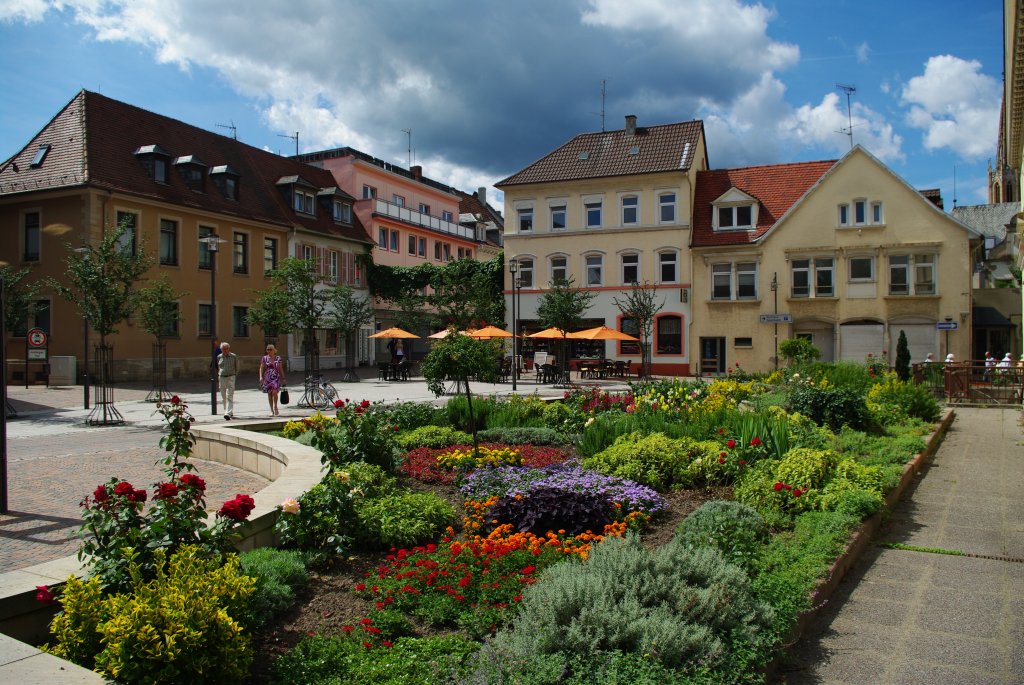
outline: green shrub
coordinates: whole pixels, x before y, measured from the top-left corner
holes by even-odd
[[[584,415],[563,402],[548,402],[544,409],[543,415],[544,425],[552,429],[564,431],[570,433],[577,433],[581,431],[585,420]]]
[[[793,530],[774,535],[756,562],[752,585],[756,598],[774,607],[775,617],[771,629],[779,639],[787,636],[800,613],[810,608],[811,593],[820,578],[824,577],[837,555],[844,549],[851,531],[860,519],[835,512],[808,512],[796,517]]]
[[[473,421],[470,421],[469,405],[465,396],[459,395],[449,399],[442,410],[446,418],[446,423],[459,430],[469,433],[474,432],[474,423],[476,430],[481,430],[487,426],[488,417],[495,408],[496,399],[475,397],[472,404]]]
[[[213,683],[245,679],[251,658],[251,647],[241,625],[234,617],[243,615],[245,606],[254,589],[255,581],[240,573],[238,558],[232,554],[222,566],[221,561],[204,558],[204,552],[198,546],[183,546],[165,563],[165,550],[156,550],[156,579],[143,582],[140,566],[129,563],[132,586],[129,593],[98,598],[99,579],[95,577],[83,583],[69,582],[62,600],[65,609],[54,620],[50,630],[58,642],[46,651],[62,657],[80,657],[95,644],[95,636],[86,633],[98,633],[103,649],[79,663],[121,683],[163,683],[180,682]]]
[[[499,428],[490,428],[479,432],[478,436],[481,442],[517,445],[529,444],[534,445],[562,445],[571,444],[570,439],[555,429],[546,427],[501,427]]]
[[[404,433],[400,433],[396,439],[398,446],[404,450],[410,450],[418,447],[441,448],[456,445],[472,444],[473,439],[470,434],[447,427],[429,425],[416,428]]]
[[[364,636],[353,635],[345,637],[310,636],[300,641],[295,648],[278,658],[273,665],[274,683],[282,685],[340,685],[344,683],[363,683],[377,685],[443,685],[457,682],[471,656],[479,648],[479,644],[458,636],[415,638],[405,637],[395,640],[393,646],[373,645],[369,650],[363,644]]]
[[[456,521],[456,512],[454,507],[444,499],[432,493],[394,492],[378,497],[359,501],[356,505],[359,526],[354,532],[364,544],[388,548],[410,546],[436,539],[445,528]]]
[[[512,395],[504,399],[496,402],[494,407],[488,416],[486,424],[487,428],[520,427],[543,427],[547,425],[544,418],[548,403],[537,395],[529,396]]]
[[[297,591],[308,583],[308,575],[303,554],[295,550],[283,550],[267,547],[242,553],[240,557],[241,572],[256,579],[255,590],[246,608],[245,624],[248,629],[255,630],[267,624],[270,620],[288,610],[295,602]]]
[[[363,462],[379,466],[392,473],[399,466],[394,427],[389,421],[388,412],[380,405],[373,406],[367,399],[360,403],[350,402],[341,405],[336,410],[338,423],[326,426],[323,430],[315,431],[311,445],[323,453],[321,461],[331,469],[345,468],[352,463]]]
[[[868,393],[867,404],[877,422],[883,425],[903,422],[908,416],[928,422],[937,421],[941,413],[939,405],[928,387],[890,377],[884,381],[875,385]]]
[[[855,389],[842,386],[821,387],[809,384],[798,384],[790,394],[789,410],[806,415],[819,425],[837,430],[846,425],[860,430],[870,426],[871,417],[863,394]]]
[[[734,487],[733,493],[736,501],[749,506],[759,513],[768,525],[774,528],[789,528],[793,523],[787,507],[788,501],[783,499],[774,489],[774,485],[777,481],[775,472],[780,460],[766,460],[757,463],[744,472]]]
[[[847,515],[858,520],[863,520],[875,514],[881,510],[884,504],[884,499],[880,493],[870,490],[851,488],[836,493],[828,503],[826,510],[834,511],[839,514]]]
[[[791,364],[803,364],[815,361],[821,356],[821,352],[811,341],[804,338],[792,338],[781,341],[778,348],[779,354],[782,358]]]
[[[821,362],[813,363],[801,368],[803,378],[813,380],[815,384],[821,384],[824,380],[826,386],[833,387],[845,387],[861,395],[865,395],[878,379],[872,377],[866,365],[861,363],[849,361],[829,362],[831,363]]]
[[[736,502],[719,500],[705,503],[686,517],[676,530],[679,543],[689,547],[711,546],[721,551],[728,561],[744,568],[750,568],[754,559],[761,553],[761,548],[768,536],[768,529],[763,517],[750,507]]]
[[[763,661],[769,648],[762,638],[772,620],[771,608],[754,600],[747,575],[738,567],[728,563],[716,548],[689,549],[675,542],[648,552],[633,535],[625,539],[610,539],[595,548],[586,563],[558,563],[545,571],[540,581],[525,593],[520,612],[511,627],[500,631],[481,653],[475,675],[477,682],[559,683],[568,678],[584,678],[585,674],[570,671],[580,655],[596,656],[617,651],[642,653],[663,667],[685,671],[699,664],[709,670],[719,670],[729,663],[731,672],[719,674],[718,682],[738,682]],[[547,678],[535,672],[537,667],[547,670]],[[739,654],[745,663],[730,663]],[[562,668],[552,668],[560,660]]]
[[[661,433],[646,434],[634,433],[619,437],[611,447],[583,461],[583,467],[609,475],[627,479],[661,490],[674,486],[686,486],[692,482],[694,475],[690,465],[697,461],[717,464],[720,448],[716,442],[698,442],[689,438],[672,439]]]
[[[789,485],[803,489],[812,489],[816,490],[823,487],[837,461],[837,454],[828,450],[818,450],[807,448],[795,448],[786,454],[775,469],[775,476],[777,480]]]
[[[789,420],[788,425],[789,429],[790,443],[793,447],[807,447],[817,449],[832,449],[835,438],[834,433],[827,427],[819,426],[810,418],[798,412],[788,414]]]
[[[385,412],[390,423],[397,426],[403,431],[407,431],[430,425],[446,425],[447,417],[444,411],[428,403],[420,402],[397,402],[386,407]]]

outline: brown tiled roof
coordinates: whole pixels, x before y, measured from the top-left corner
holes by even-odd
[[[460,199],[459,204],[459,210],[460,214],[472,214],[479,217],[484,221],[488,221],[493,222],[499,228],[503,227],[503,216],[488,203],[481,202],[476,192],[470,194],[460,190],[454,190]]]
[[[352,225],[337,224],[322,207],[315,217],[294,213],[286,195],[276,184],[281,178],[297,176],[319,189],[336,187],[332,173],[243,143],[233,139],[86,90],[80,91],[23,150],[6,162],[0,170],[0,196],[54,188],[87,185],[159,201],[287,227],[298,226],[318,233],[365,242],[371,242],[364,227],[355,218]],[[205,179],[204,192],[191,191],[173,165],[169,164],[167,184],[158,183],[147,175],[135,153],[139,148],[156,144],[170,155],[170,160],[191,155],[213,168],[226,166],[239,175],[237,201],[225,198],[210,178]],[[51,144],[50,151],[40,168],[29,168],[40,144]]]
[[[941,195],[941,190],[937,188],[932,189],[924,189],[917,191],[940,209],[944,209],[943,201]]]
[[[625,130],[580,134],[531,165],[495,184],[499,188],[513,185],[641,174],[689,169],[699,145],[704,145],[702,120],[636,128],[635,134],[628,134]]]
[[[692,247],[746,244],[755,241],[766,232],[827,172],[836,164],[835,160],[819,161],[704,171],[698,172],[696,179],[692,236]],[[734,187],[759,200],[757,227],[750,231],[736,230],[716,232],[712,230],[713,202]]]

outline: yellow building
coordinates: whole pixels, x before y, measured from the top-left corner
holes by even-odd
[[[518,259],[520,284],[516,305],[520,330],[533,333],[543,327],[536,316],[539,300],[553,282],[572,279],[575,286],[595,294],[584,327],[601,325],[636,334],[632,321],[623,320],[614,299],[622,299],[634,283],[648,284],[657,289],[659,301],[665,301],[653,328],[652,369],[656,374],[688,374],[691,358],[686,330],[690,324],[690,260],[687,252],[696,173],[708,166],[702,121],[693,121],[645,127],[637,126],[636,116],[627,116],[624,130],[580,134],[545,157],[494,185],[504,191],[504,242],[506,259]],[[600,357],[640,362],[640,346],[631,342],[574,341],[569,352],[572,359]],[[506,311],[511,326],[513,281],[510,273],[505,275]],[[528,359],[539,342],[528,341],[523,355]]]
[[[900,331],[907,335],[912,361],[922,361],[929,352],[939,361],[951,351],[959,361],[970,358],[972,244],[979,234],[947,214],[859,145],[838,161],[812,162],[698,172],[692,238],[693,306],[691,341],[703,373],[721,373],[739,367],[752,371],[770,370],[775,363],[776,342],[792,337],[808,337],[822,353],[822,360],[860,360],[887,353],[892,361]]]
[[[215,336],[228,341],[253,374],[263,349],[264,331],[251,330],[245,319],[255,294],[271,285],[267,273],[289,254],[315,262],[326,281],[348,283],[366,296],[365,282],[357,258],[373,245],[353,209],[355,198],[339,189],[331,173],[88,91],[81,91],[20,151],[0,165],[0,220],[9,237],[0,247],[0,261],[17,269],[30,268],[29,281],[64,278],[68,250],[95,243],[114,225],[128,225],[127,247],[146,250],[156,261],[147,278],[165,275],[176,290],[186,293],[179,299],[180,324],[167,341],[168,377],[206,376]],[[77,307],[49,292],[44,292],[40,310],[29,324],[46,330],[49,356],[76,357],[80,376],[84,352],[100,341],[93,330],[86,333]],[[129,318],[107,342],[113,346],[115,380],[150,379],[153,338]],[[323,369],[342,364],[344,349],[336,331],[326,331],[318,338]],[[8,359],[15,374],[24,373],[18,359],[25,347],[24,329],[8,338]],[[287,344],[278,344],[293,365],[302,363],[302,353],[290,335]],[[214,257],[200,239],[213,235],[224,241]],[[30,368],[30,380],[45,378],[42,362]]]

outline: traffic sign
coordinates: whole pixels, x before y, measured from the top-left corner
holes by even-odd
[[[38,348],[45,347],[47,342],[47,336],[44,330],[40,328],[33,328],[27,332],[27,341],[29,346]]]
[[[786,324],[792,323],[792,314],[782,314],[776,313],[774,314],[761,314],[759,318],[761,323],[766,323],[777,324],[781,323]]]
[[[939,330],[958,330],[958,323],[954,321],[943,321],[941,322],[937,322],[936,327]]]

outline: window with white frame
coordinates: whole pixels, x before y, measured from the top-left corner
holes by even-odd
[[[712,265],[712,300],[752,300],[757,299],[757,286],[758,266],[757,262],[721,263]]]
[[[313,194],[295,188],[293,191],[293,199],[295,211],[307,214],[315,214],[315,198]]]
[[[332,283],[337,283],[339,275],[339,253],[333,249],[328,252],[327,269],[327,278]]]
[[[663,224],[670,224],[676,222],[676,193],[662,193],[658,195],[659,209],[659,222]]]
[[[518,219],[518,228],[520,232],[532,232],[533,228],[533,206],[519,208],[517,211]]]
[[[400,235],[398,230],[394,229],[390,229],[390,251],[395,252],[395,253],[399,252],[399,239]]]
[[[405,208],[405,197],[397,194],[393,194],[392,202],[396,205],[401,208]]]
[[[377,189],[372,186],[364,184],[362,188],[362,198],[366,199],[377,198]]]
[[[634,195],[621,197],[621,221],[623,226],[630,225],[636,225],[638,222],[639,198]]]
[[[718,222],[719,229],[744,228],[750,228],[752,225],[752,218],[753,214],[751,205],[741,205],[737,206],[721,206],[717,208]]]
[[[315,249],[313,245],[307,244],[301,244],[299,250],[300,258],[307,263],[315,265]]]
[[[664,315],[657,318],[655,336],[656,354],[675,354],[677,355],[682,353],[682,318],[677,315]]]
[[[568,281],[568,275],[567,258],[564,256],[555,256],[550,258],[550,281],[554,284]]]
[[[602,216],[603,202],[599,199],[585,202],[586,228],[598,228],[602,226]]]
[[[418,203],[418,211],[423,214],[430,215],[430,209],[431,211],[430,205],[420,202],[422,203]]]
[[[418,257],[422,258],[426,258],[426,251],[427,239],[424,237],[419,237],[418,240],[417,253]]]
[[[448,210],[442,210],[442,220],[448,222],[453,222],[453,213]]]
[[[673,250],[668,250],[658,253],[659,269],[659,282],[665,284],[674,283],[678,283],[678,253]]]
[[[621,260],[622,282],[625,285],[630,285],[639,282],[640,270],[639,254],[633,253],[621,254]]]
[[[935,255],[931,254],[918,254],[914,256],[915,277],[914,282],[914,292],[918,295],[926,295],[935,294]]]
[[[277,268],[278,260],[278,239],[265,236],[263,243],[263,256],[264,276],[269,275],[269,273]]]
[[[563,202],[562,204],[554,204],[550,206],[550,214],[551,230],[565,230],[567,225],[566,222],[566,214],[567,210],[566,206]]]
[[[447,243],[443,243],[443,253],[444,261],[448,262],[452,261],[452,257],[451,244]]]
[[[596,255],[589,255],[585,256],[586,286],[601,286],[603,282],[603,255],[598,254]]]
[[[874,263],[874,258],[870,256],[864,256],[860,257],[849,257],[849,280],[852,282],[872,282],[875,280]]]
[[[386,251],[388,248],[389,233],[387,228],[381,227],[378,230],[378,247],[381,249]]]
[[[351,223],[351,207],[349,204],[335,200],[332,204],[332,216],[334,221],[346,223]]]
[[[138,215],[132,212],[116,211],[116,223],[118,228],[124,228],[123,232],[118,240],[118,245],[124,253],[134,255],[136,252],[136,239],[138,219]]]
[[[853,201],[854,225],[863,225],[866,223],[867,211],[867,201],[863,199],[858,199]]]
[[[814,297],[834,297],[834,258],[813,258],[791,260],[791,274],[792,280],[791,297],[796,298],[812,297],[812,291]]]
[[[850,217],[849,212],[850,208],[848,204],[839,204],[838,207],[838,224],[841,226],[848,226],[850,223]]]
[[[910,255],[890,255],[888,259],[889,263],[889,295],[910,295],[909,277],[910,259]]]
[[[525,258],[519,257],[519,271],[520,287],[525,288],[534,288],[534,262],[533,258]]]
[[[244,274],[248,273],[249,255],[249,249],[248,234],[237,231],[233,233],[233,272],[237,274]]]
[[[871,202],[871,223],[879,225],[884,224],[884,220],[883,205],[881,201]]]

